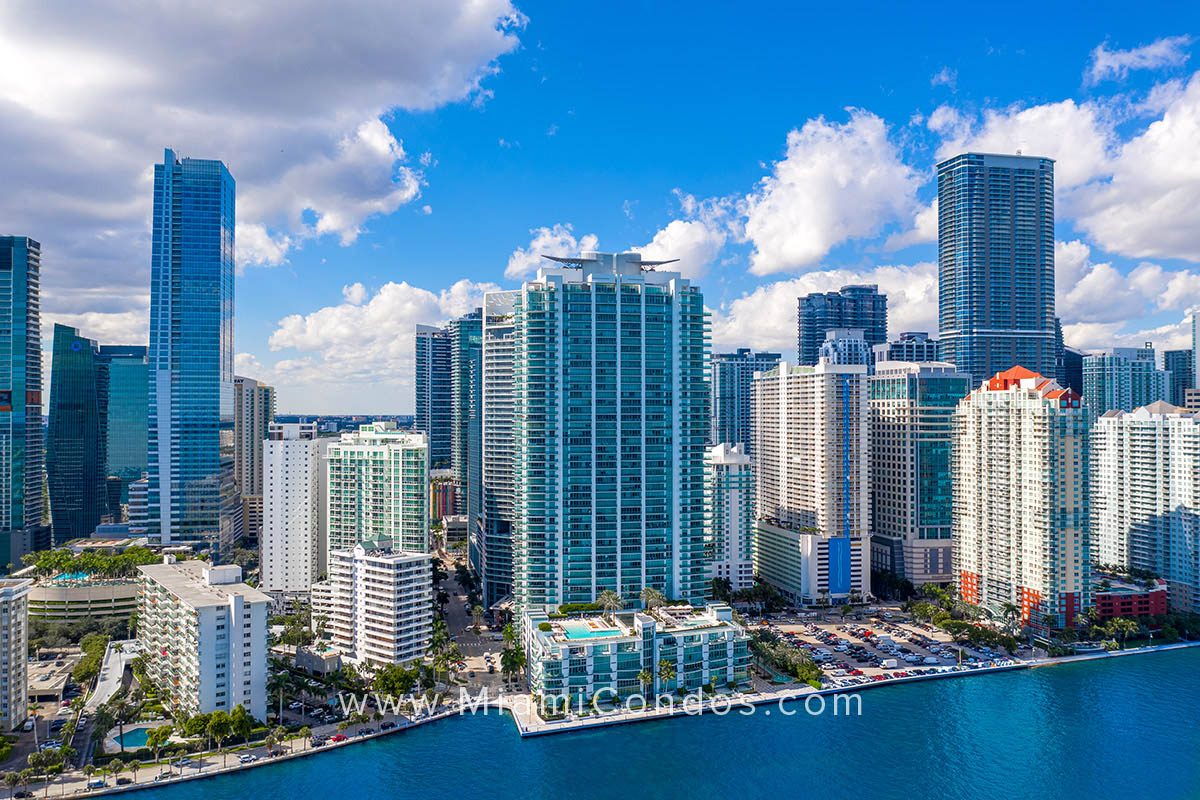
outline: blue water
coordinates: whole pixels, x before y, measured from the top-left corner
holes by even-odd
[[[560,798],[608,800],[615,798],[819,798],[857,800],[948,798],[1009,798],[1059,800],[1147,797],[1163,800],[1200,797],[1200,679],[1200,650],[1196,649],[889,687],[864,692],[862,717],[807,716],[796,703],[785,708],[802,712],[787,718],[774,706],[768,715],[679,718],[521,740],[510,720],[496,715],[456,718],[311,757],[138,794],[141,799],[172,800],[251,797],[266,800],[345,795],[351,785],[356,798]]]
[[[124,734],[117,737],[118,741],[122,743],[126,749],[138,749],[147,745],[149,728],[140,728],[134,730],[126,731]]]
[[[585,623],[581,622],[568,622],[561,625],[566,638],[571,639],[577,639],[603,637],[618,635],[620,631],[613,629],[594,630]]]
[[[52,580],[57,581],[77,580],[78,581],[85,580],[91,577],[89,573],[78,571],[75,572],[61,573]]]

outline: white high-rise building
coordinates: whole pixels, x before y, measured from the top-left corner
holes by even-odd
[[[1200,415],[1161,401],[1130,412],[1110,411],[1101,416],[1093,427],[1091,505],[1094,555],[1097,563],[1147,570],[1167,580],[1172,610],[1200,614]]]
[[[517,445],[513,435],[515,400],[513,380],[515,347],[514,308],[518,292],[488,292],[485,296],[483,320],[482,361],[483,378],[482,389],[482,519],[478,525],[471,521],[469,552],[471,563],[481,578],[484,604],[489,607],[512,593],[513,567],[512,535],[516,504],[515,487],[515,458]]]
[[[397,549],[422,553],[429,552],[429,458],[428,439],[425,434],[399,431],[393,421],[360,425],[358,432],[344,434],[328,448],[327,458],[328,494],[328,552],[351,549],[360,541],[388,541]]]
[[[959,401],[971,391],[971,377],[944,362],[921,363],[878,361],[871,382],[872,567],[886,569],[918,586],[927,582],[944,583],[953,580],[951,526],[952,491],[950,455],[953,414]]]
[[[999,611],[1001,603],[1011,602],[1021,607],[1023,620],[1037,628],[1073,626],[1076,615],[1091,603],[1088,495],[1091,415],[1077,393],[1023,367],[1013,367],[984,382],[959,404],[955,412],[952,452],[953,498],[952,530],[955,576],[963,600]]]
[[[261,543],[261,588],[268,593],[304,593],[325,571],[326,560],[325,511],[322,493],[325,451],[333,441],[332,437],[319,438],[316,423],[270,423],[267,439],[262,444],[264,522]]]
[[[329,580],[313,585],[313,627],[323,627],[332,644],[344,652],[349,661],[380,664],[407,663],[422,657],[430,642],[433,622],[432,559],[429,554],[393,551],[387,541],[357,543],[352,550],[336,550],[329,553]]]
[[[165,694],[173,710],[180,709],[191,715],[219,710],[230,712],[239,704],[257,720],[266,720],[267,620],[270,597],[242,582],[241,568],[235,565],[215,566],[200,560],[177,561],[168,554],[163,563],[139,567],[142,583],[137,635],[147,658],[146,673]]]
[[[783,362],[772,371],[755,374],[753,426],[756,510],[755,572],[795,603],[847,602],[853,593],[865,598],[870,589],[870,438],[867,367],[863,365],[834,365],[823,359],[815,366],[796,366]]]
[[[28,598],[32,581],[28,579],[0,579],[0,730],[16,730],[28,717],[29,693],[27,670],[28,659]]]
[[[731,592],[746,588],[753,584],[754,480],[749,457],[745,454],[743,445],[722,443],[713,447],[706,458],[707,512],[707,527],[706,542],[713,577],[729,581]]]

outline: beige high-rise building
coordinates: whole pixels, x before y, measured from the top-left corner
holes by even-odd
[[[955,412],[952,456],[954,573],[962,599],[999,611],[1002,603],[1013,602],[1021,608],[1023,619],[1035,628],[1061,628],[1072,625],[1077,614],[1090,606],[1090,541],[1088,505],[1091,415],[1077,393],[1021,366],[996,374],[960,402]]]
[[[28,716],[28,599],[32,581],[27,579],[0,579],[0,729],[13,730],[22,725]]]
[[[235,522],[235,540],[244,539],[253,544],[258,542],[262,526],[263,466],[262,457],[262,442],[267,439],[269,424],[273,421],[275,412],[275,388],[251,378],[234,376],[234,478],[242,501],[241,530]]]

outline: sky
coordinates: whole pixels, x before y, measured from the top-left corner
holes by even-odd
[[[535,273],[540,255],[640,249],[651,258],[670,258],[705,291],[715,352],[742,346],[796,353],[796,297],[853,283],[877,283],[889,296],[889,329],[936,331],[935,164],[962,150],[1022,153],[1056,158],[1056,288],[1066,343],[1084,349],[1151,342],[1166,349],[1190,347],[1188,310],[1200,304],[1200,6],[1178,3],[1010,4],[1001,16],[977,4],[623,3],[591,4],[497,0],[365,0],[341,3],[184,0],[173,2],[6,0],[0,13],[0,231],[41,241],[43,329],[61,321],[106,344],[147,341],[153,165],[169,145],[183,156],[223,159],[237,181],[236,372],[276,385],[280,413],[411,413],[414,327],[469,312],[489,289],[512,288]]]

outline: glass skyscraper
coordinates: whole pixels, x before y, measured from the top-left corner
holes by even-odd
[[[0,487],[0,556],[8,563],[19,563],[20,555],[49,545],[49,528],[45,524],[45,505],[43,495],[44,444],[42,422],[42,363],[40,317],[40,243],[24,236],[0,236]]]
[[[939,298],[940,358],[972,376],[976,385],[1016,365],[1051,377],[1058,373],[1058,346],[1056,338],[1054,266],[1054,160],[1034,156],[964,153],[938,164]]]
[[[101,359],[99,347],[95,341],[80,336],[77,329],[56,323],[53,332],[52,370],[47,455],[46,462],[53,540],[56,545],[93,534],[103,515],[109,512],[107,494],[107,435],[108,365]]]
[[[756,371],[765,372],[774,368],[781,359],[781,354],[768,352],[753,353],[749,348],[738,348],[735,352],[712,354],[711,399],[711,429],[708,442],[713,445],[724,443],[742,445],[741,453],[752,454],[751,425],[753,376]]]
[[[190,543],[220,555],[233,545],[233,523],[237,500],[233,471],[233,345],[235,182],[222,161],[179,158],[173,150],[165,150],[164,163],[155,165],[154,186],[149,360],[150,386],[148,416],[149,536],[163,543]]]
[[[147,347],[134,345],[100,345],[99,357],[108,367],[107,432],[106,451],[108,476],[119,478],[121,482],[120,503],[128,503],[128,487],[131,482],[140,479],[147,468],[148,366]]]
[[[813,293],[798,299],[798,355],[800,365],[816,365],[828,331],[834,329],[862,329],[863,336],[869,347],[887,342],[887,295],[879,294],[877,285],[848,285],[835,292]]]
[[[414,430],[426,433],[429,445],[430,469],[448,469],[452,467],[452,437],[451,344],[449,332],[445,329],[424,325],[417,325],[415,335],[415,411]]]
[[[705,459],[709,429],[710,388],[706,376],[708,336],[702,293],[678,273],[655,270],[664,262],[646,262],[636,253],[584,253],[581,258],[552,258],[563,266],[544,268],[521,288],[514,302],[514,353],[515,529],[513,543],[514,599],[518,608],[539,610],[547,605],[594,601],[599,593],[610,589],[635,604],[643,587],[654,587],[670,598],[699,603],[706,597],[709,579],[705,557]]]
[[[487,292],[483,312],[482,345],[482,456],[483,524],[470,530],[470,560],[481,578],[484,602],[489,607],[512,593],[513,557],[512,534],[516,510],[514,415],[515,408],[514,375],[515,334],[514,311],[519,292]]]
[[[482,309],[477,309],[461,318],[453,320],[447,325],[451,347],[451,466],[454,476],[457,513],[467,515],[469,524],[472,528],[478,524],[482,514],[481,414],[482,348]]]
[[[1171,392],[1171,373],[1156,368],[1156,353],[1150,344],[1143,348],[1111,348],[1084,356],[1082,369],[1084,401],[1094,416],[1098,417],[1110,410],[1131,411],[1154,402],[1169,400]]]
[[[1170,403],[1181,408],[1185,406],[1185,393],[1187,389],[1194,387],[1194,355],[1192,349],[1164,351],[1163,368],[1171,374],[1171,384]]]

